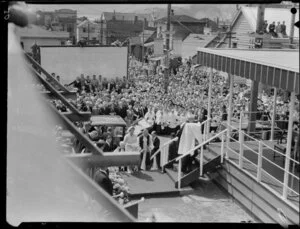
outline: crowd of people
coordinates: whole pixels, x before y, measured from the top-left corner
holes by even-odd
[[[277,25],[275,23],[275,21],[274,21],[268,25],[267,19],[266,21],[265,19],[263,29],[263,33],[268,33],[272,35],[272,37],[278,38],[285,38],[287,37],[285,21],[284,20],[281,24],[278,20]]]
[[[170,73],[168,93],[165,93],[163,71],[162,67],[153,68],[153,65],[145,69],[140,62],[132,60],[129,66],[129,74],[128,79],[124,77],[108,80],[104,77],[95,75],[91,77],[82,75],[68,85],[77,89],[76,100],[68,101],[80,111],[89,111],[94,115],[119,115],[124,119],[127,125],[126,135],[122,139],[122,130],[117,127],[94,126],[89,122],[75,122],[76,126],[103,152],[137,151],[141,153],[141,162],[139,166],[125,166],[114,168],[113,172],[103,169],[98,170],[96,178],[98,183],[106,188],[107,192],[116,197],[120,203],[126,203],[128,199],[128,188],[121,179],[120,171],[130,173],[140,170],[160,169],[160,154],[158,154],[150,161],[150,157],[154,155],[160,147],[160,140],[157,135],[169,135],[172,139],[176,136],[180,138],[183,124],[187,122],[202,122],[208,119],[207,105],[208,99],[209,73],[200,68],[192,68],[190,63],[186,62],[177,69],[176,74]],[[212,133],[217,132],[221,122],[227,120],[229,104],[229,83],[227,78],[218,72],[213,72],[213,84],[211,102],[211,117],[210,129]],[[232,110],[233,117],[238,118],[242,112],[247,115],[251,92],[249,85],[234,83]],[[273,108],[273,95],[271,90],[264,90],[259,96],[257,119],[266,121],[270,119]],[[289,117],[288,101],[282,93],[278,93],[276,105],[277,115],[276,119],[287,121]],[[196,150],[193,155],[184,158],[182,165],[182,172],[187,173],[192,170],[193,166],[198,166],[195,157],[200,153]],[[179,139],[169,144],[168,161],[171,161],[178,156]],[[74,137],[73,146],[75,153],[89,152],[79,140]],[[149,127],[142,130],[140,136],[136,131],[135,125],[142,119]],[[62,112],[69,110],[60,100],[52,100],[53,104]],[[299,128],[299,108],[295,105],[296,109],[293,116]],[[172,166],[171,162],[168,166]]]
[[[108,80],[105,77],[93,75],[91,80],[89,76],[85,77],[83,74],[74,81],[69,84],[78,89],[76,100],[69,100],[79,111],[89,111],[94,115],[120,115],[125,121],[128,128],[143,119],[152,127],[147,129],[150,133],[153,131],[160,135],[168,135],[178,133],[181,125],[186,122],[203,122],[208,118],[207,115],[209,73],[200,68],[191,68],[190,63],[185,63],[178,68],[176,74],[170,74],[168,92],[166,94],[163,82],[163,68],[157,67],[154,72],[146,70],[142,64],[136,61],[131,61],[129,68],[129,79],[124,77]],[[227,78],[218,72],[213,72],[213,80],[211,114],[211,130],[216,132],[221,122],[227,120],[229,89],[229,83]],[[117,131],[112,128],[107,129],[94,127],[89,124],[77,123],[78,127],[82,129],[104,152],[113,151],[120,147],[120,142],[112,146],[112,140],[117,134],[114,133]],[[238,84],[234,83],[232,110],[233,117],[239,118],[239,116],[242,111],[247,115],[250,98],[250,87],[246,84]],[[270,119],[273,108],[273,101],[272,92],[263,92],[258,102],[258,119],[264,118],[264,120]],[[279,94],[277,102],[277,111],[278,115],[277,119],[288,120],[288,101],[284,101],[284,96]],[[61,112],[66,111],[68,109],[58,100],[52,102]],[[126,142],[128,138],[125,137],[125,149],[132,144],[132,139]],[[299,119],[299,111],[296,109],[294,116],[296,121]],[[83,151],[79,146],[78,152]],[[151,152],[152,145],[148,151]]]

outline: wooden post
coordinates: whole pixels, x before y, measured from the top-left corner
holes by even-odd
[[[262,147],[262,143],[263,142],[259,141],[259,145],[258,158],[257,173],[257,181],[260,182],[261,182],[261,177],[262,161],[262,154],[263,152]]]
[[[295,92],[291,92],[289,110],[289,116],[288,131],[287,142],[285,158],[285,165],[284,180],[283,195],[283,199],[287,199],[288,190],[287,186],[288,186],[289,175],[290,165],[290,157],[291,153],[292,141],[293,129],[292,131],[293,125],[293,116],[294,110],[295,96]]]
[[[290,39],[290,44],[293,44],[294,30],[295,24],[294,26],[295,22],[295,18],[296,14],[291,14],[291,18],[290,29],[290,35],[289,33]],[[296,8],[296,3],[294,3],[294,7]]]
[[[277,93],[277,89],[275,86],[274,90],[273,105],[272,121],[271,126],[271,141],[275,140],[274,139],[274,129],[275,125],[276,113],[276,109]]]

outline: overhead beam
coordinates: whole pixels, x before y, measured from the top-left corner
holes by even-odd
[[[107,153],[103,153],[103,155],[94,155],[91,153],[76,154],[66,155],[65,157],[70,160],[81,168],[102,167],[118,166],[122,166],[139,165],[140,161],[140,153],[138,152],[109,152]]]

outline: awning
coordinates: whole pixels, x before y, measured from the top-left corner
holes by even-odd
[[[261,82],[261,83],[288,91],[293,91],[297,94],[299,94],[299,50],[277,50],[263,49],[259,50],[245,49],[216,49],[198,48],[198,63],[204,66],[211,67],[217,70],[225,72],[245,78]]]

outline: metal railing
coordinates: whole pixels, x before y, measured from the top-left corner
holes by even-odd
[[[164,149],[168,146],[173,142],[178,140],[178,137],[176,137],[172,139],[163,144],[150,158],[150,160],[153,160],[159,152],[163,152],[163,148]],[[160,166],[162,167],[162,171],[163,170],[163,166],[165,165]]]
[[[182,163],[182,159],[188,155],[189,155],[193,154],[195,150],[199,149],[201,146],[200,163],[200,176],[203,176],[203,160],[204,146],[216,138],[220,137],[220,135],[222,139],[221,150],[221,163],[223,163],[224,151],[224,135],[227,131],[227,129],[224,130],[212,137],[207,140],[204,141],[190,150],[184,154],[180,156],[179,156],[174,160],[179,161],[178,170],[178,189],[182,188],[181,187],[181,175]]]
[[[229,126],[230,128],[238,131],[239,135],[239,141],[235,141],[239,143],[239,148],[238,152],[232,148],[227,146],[230,151],[238,155],[238,167],[246,172],[260,183],[275,191],[276,195],[288,202],[288,197],[285,197],[284,194],[286,192],[290,192],[296,194],[293,196],[299,196],[299,190],[295,190],[293,186],[294,186],[294,179],[299,183],[299,176],[295,176],[295,166],[298,165],[299,167],[299,161],[297,161],[293,158],[273,148],[267,144],[260,140],[255,139],[248,134],[241,130],[230,125]],[[292,171],[290,171],[290,168],[287,168],[280,166],[272,161],[267,157],[263,153],[264,149],[270,150],[274,153],[281,155],[285,160],[285,164],[287,159],[293,163]],[[277,178],[274,174],[271,174],[262,167],[264,161],[281,170],[284,174],[288,174],[288,178],[291,178],[291,185],[289,185],[289,179],[285,179],[282,181]],[[271,186],[262,181],[262,173],[266,174],[269,176],[283,187],[282,196],[279,191],[275,189]],[[244,159],[249,162],[256,168],[256,176],[249,172],[244,168],[243,163]],[[244,151],[245,149],[257,155],[257,159],[259,160],[255,163],[244,156]],[[258,152],[245,144],[244,139],[246,137],[252,139],[252,142],[258,143]],[[233,158],[228,157],[227,159],[235,164]],[[294,152],[294,156],[298,152]]]

